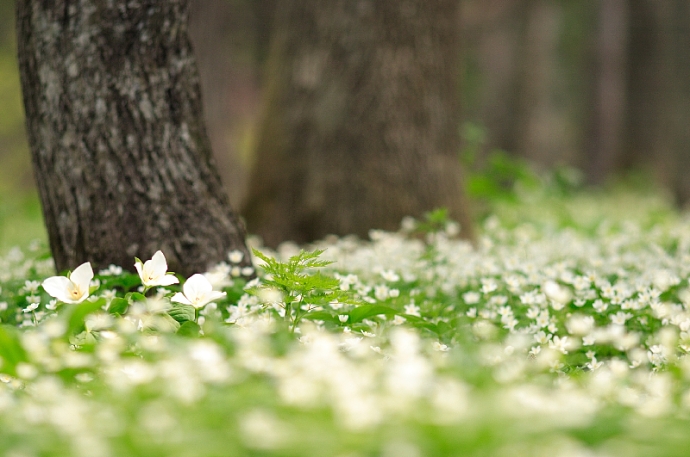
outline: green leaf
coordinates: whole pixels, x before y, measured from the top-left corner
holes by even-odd
[[[130,292],[125,295],[125,298],[133,302],[144,302],[147,300],[145,296],[141,293],[137,292]]]
[[[200,326],[196,322],[192,321],[185,321],[180,327],[177,332],[178,335],[190,337],[195,337],[199,336],[200,330]]]
[[[26,354],[19,340],[18,331],[13,327],[6,325],[0,325],[0,357],[3,362],[0,367],[0,371],[8,374],[15,375],[15,368],[18,363],[26,361]]]
[[[171,309],[167,311],[168,315],[180,323],[183,324],[190,321],[194,321],[195,317],[195,309],[190,305],[183,304],[181,303],[173,302]]]
[[[326,311],[313,311],[305,314],[300,318],[304,319],[315,320],[320,320],[339,323],[339,319],[333,314]]]
[[[105,298],[101,298],[92,302],[92,301],[87,300],[76,305],[65,305],[71,307],[71,311],[68,311],[68,335],[75,335],[86,329],[84,326],[85,319],[88,315],[96,312],[102,309],[106,302]]]
[[[364,319],[381,314],[390,315],[394,315],[399,313],[394,309],[386,306],[380,305],[362,305],[355,308],[349,313],[350,317],[350,323],[355,323],[360,322]]]
[[[108,308],[108,312],[112,314],[116,314],[123,315],[127,311],[129,304],[128,300],[123,298],[117,297],[112,300]]]
[[[154,329],[163,332],[169,332],[174,333],[178,331],[181,326],[180,322],[177,321],[168,314],[162,314],[156,316],[153,327]]]
[[[97,343],[96,338],[92,332],[83,331],[78,334],[74,335],[69,338],[70,344],[79,345],[77,346],[93,345]]]
[[[141,280],[138,275],[126,273],[116,276],[99,276],[101,283],[101,289],[109,289],[120,288],[125,291],[132,289],[133,287],[141,285]]]
[[[414,315],[406,314],[401,314],[401,316],[405,318],[408,323],[412,326],[416,328],[423,328],[431,331],[438,334],[439,333],[437,325],[427,321],[423,318]]]

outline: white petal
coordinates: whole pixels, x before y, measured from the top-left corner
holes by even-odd
[[[78,285],[80,289],[88,291],[90,283],[94,276],[94,274],[90,262],[86,262],[75,269],[70,275],[69,280]]]
[[[43,281],[42,285],[44,289],[48,294],[57,299],[64,302],[71,301],[71,297],[69,297],[69,289],[71,282],[67,277],[61,276],[56,276],[47,278]]]
[[[172,296],[171,301],[189,305],[193,305],[192,304],[183,294],[178,292]]]
[[[171,274],[165,274],[156,281],[156,285],[163,286],[168,286],[170,285],[179,283],[179,282],[178,278]]]
[[[167,271],[167,264],[166,259],[163,253],[159,249],[152,257],[150,265],[151,271],[154,277],[163,276]]]
[[[140,260],[137,259],[137,260],[134,265],[139,275],[143,282],[144,277],[143,274],[143,268],[142,270],[143,265]]]
[[[183,286],[184,295],[191,301],[194,302],[208,293],[212,291],[212,285],[202,274],[196,274],[187,279]]]
[[[224,296],[226,292],[210,291],[202,295],[198,296],[192,301],[192,305],[196,308],[201,308],[210,302],[220,298]]]
[[[208,293],[206,297],[207,303],[213,301],[217,300],[225,296],[226,294],[225,292],[213,291],[212,291]]]

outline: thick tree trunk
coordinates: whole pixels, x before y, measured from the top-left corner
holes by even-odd
[[[67,1],[17,0],[17,16],[20,71],[32,157],[53,255],[58,270],[70,269],[87,260],[99,268],[112,263],[131,269],[134,255],[145,258],[162,248],[172,269],[188,276],[224,259],[228,251],[238,248],[246,253],[243,229],[231,210],[212,161],[209,141],[204,127],[197,72],[187,34],[187,2],[183,0],[126,2],[99,0]]]
[[[602,0],[598,6],[598,19],[596,39],[594,47],[595,57],[590,131],[586,152],[586,173],[588,181],[593,184],[602,184],[616,170],[622,151],[623,130],[625,122],[626,96],[627,51],[628,31],[628,0]]]
[[[259,104],[258,83],[253,62],[255,41],[253,37],[254,21],[253,0],[194,0],[190,5],[189,32],[200,76],[206,125],[218,170],[232,205],[240,205],[246,192],[249,171],[248,148],[244,144],[251,130],[250,126],[255,119]]]
[[[519,94],[521,70],[520,60],[520,47],[524,34],[528,5],[514,0],[496,0],[489,2],[482,0],[463,0],[461,4],[461,14],[460,29],[462,40],[461,46],[463,79],[462,84],[464,96],[462,102],[463,121],[478,123],[486,129],[486,150],[501,149],[512,153],[517,150],[518,125],[516,113],[519,107]]]
[[[667,184],[672,182],[673,161],[671,128],[673,124],[672,117],[673,91],[672,33],[668,26],[672,8],[671,2],[658,2],[651,0],[632,0],[630,4],[630,68],[628,86],[628,99],[627,148],[624,165],[651,169],[659,182]]]
[[[548,0],[534,0],[525,3],[526,21],[521,63],[517,114],[516,145],[518,154],[540,166],[549,168],[568,161],[564,153],[563,136],[564,113],[555,104],[557,59],[556,58],[559,35],[562,24],[562,5]]]
[[[631,42],[630,51],[628,138],[628,149],[625,158],[625,166],[652,170],[657,183],[670,189],[679,205],[686,206],[690,203],[690,188],[687,177],[690,166],[690,128],[690,47],[690,7],[686,0],[672,0],[661,2],[650,0],[634,0],[630,2],[631,23],[630,36]]]
[[[671,123],[673,121],[674,137],[674,149],[676,160],[675,171],[674,194],[678,203],[686,209],[690,208],[690,181],[688,177],[690,173],[690,30],[690,3],[685,0],[675,0],[673,14],[674,46],[674,53],[673,57],[675,65],[674,77],[676,92],[672,109]]]
[[[278,3],[272,48],[266,70],[268,85],[255,165],[244,213],[250,230],[261,235],[269,246],[288,239],[300,242],[310,241],[330,233],[366,235],[371,228],[396,229],[405,215],[418,216],[437,207],[447,207],[453,217],[460,220],[466,235],[470,235],[470,225],[462,190],[459,151],[457,0],[425,1],[421,0],[401,1],[296,0]]]

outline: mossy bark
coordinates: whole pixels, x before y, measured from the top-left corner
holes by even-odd
[[[366,236],[370,228],[396,230],[405,215],[418,216],[437,207],[447,207],[452,217],[459,219],[467,236],[471,234],[470,218],[464,197],[459,159],[458,44],[458,2],[450,0],[428,2],[421,0],[396,1],[297,0],[277,3],[271,49],[266,70],[266,98],[259,130],[256,160],[243,213],[251,231],[260,234],[269,246],[284,240],[310,241],[329,234]]]
[[[134,256],[146,259],[159,248],[166,254],[171,269],[188,276],[224,259],[228,250],[239,249],[246,253],[243,228],[229,206],[212,159],[209,141],[204,127],[197,71],[187,33],[187,4],[186,0],[123,2],[100,0],[17,0],[18,53],[29,142],[51,248],[58,270],[66,270],[88,260],[98,269],[113,263],[132,270]]]

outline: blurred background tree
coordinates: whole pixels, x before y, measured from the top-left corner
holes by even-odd
[[[454,0],[361,1],[337,0],[296,0],[277,4],[269,58],[265,69],[266,89],[256,146],[256,166],[249,180],[249,194],[243,210],[249,231],[259,234],[270,247],[288,239],[301,243],[316,240],[329,234],[366,236],[371,228],[397,230],[403,217],[410,215],[417,217],[440,206],[446,208],[452,218],[461,222],[463,234],[470,235],[471,226],[468,206],[464,198],[461,167],[457,154],[460,148],[458,71],[460,56],[457,31],[458,2]]]
[[[457,23],[460,45],[461,124],[471,123],[486,133],[475,157],[476,162],[488,161],[494,149],[507,150],[507,157],[527,159],[538,171],[566,165],[580,169],[587,183],[599,186],[621,173],[640,169],[684,206],[690,199],[690,181],[684,178],[690,168],[690,4],[685,0],[602,0],[595,2],[580,0],[460,0]],[[276,0],[195,0],[191,15],[190,32],[199,62],[206,117],[216,159],[233,204],[238,207],[246,200],[249,178],[259,142],[258,127],[265,91],[271,85],[271,74],[263,70],[275,32],[281,25],[274,22]],[[24,137],[15,52],[13,0],[0,0],[0,249],[40,232],[33,223],[21,228],[24,221],[38,218],[32,181],[29,156]]]

